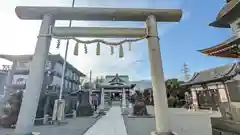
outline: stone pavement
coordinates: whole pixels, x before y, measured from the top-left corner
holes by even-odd
[[[169,108],[170,119],[171,125],[170,125],[173,132],[177,133],[179,135],[209,135],[213,134],[211,132],[210,117],[220,117],[220,113],[216,112],[209,113],[209,111],[205,111],[189,112],[185,109],[181,108]],[[124,116],[124,121],[128,135],[150,135],[150,132],[155,130],[155,118],[129,118],[126,116]],[[148,111],[150,114],[154,114],[154,111],[153,106],[148,106]]]
[[[68,124],[60,125],[51,125],[35,126],[33,130],[33,132],[38,132],[42,135],[82,135],[99,119],[100,119],[100,117],[96,118],[88,117],[77,117],[79,118],[71,119],[67,119]],[[15,131],[12,129],[6,129],[0,128],[0,135],[5,135],[9,133],[13,133]]]
[[[124,123],[123,118],[121,114],[121,110],[119,106],[113,106],[105,116],[104,116],[91,127],[84,135],[127,135],[127,134]]]

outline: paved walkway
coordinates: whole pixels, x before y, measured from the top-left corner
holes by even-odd
[[[171,130],[179,135],[212,135],[211,123],[210,122],[210,117],[219,117],[221,116],[219,112],[215,112],[209,113],[209,111],[199,110],[195,112],[191,111],[190,112],[183,108],[169,108],[170,122],[170,126]],[[129,118],[128,116],[124,116],[124,119],[128,135],[150,135],[150,133],[156,129],[155,120],[155,118]],[[154,107],[152,106],[147,106],[148,113],[154,115]],[[130,114],[133,111],[131,110]]]
[[[113,106],[108,112],[108,113],[95,123],[84,135],[127,135],[127,134],[123,118],[121,114],[121,110],[119,106]]]

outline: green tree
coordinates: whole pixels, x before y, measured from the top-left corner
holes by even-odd
[[[180,83],[179,83],[178,79],[174,78],[173,79],[169,79],[165,81],[165,83],[167,91],[168,96],[173,95],[171,96],[176,96],[179,91],[180,87]]]
[[[181,81],[177,80],[179,79],[173,78],[171,79],[169,79],[165,81],[166,89],[169,102],[169,105],[172,106],[182,106],[184,103],[184,93],[190,90],[187,87],[183,86],[180,85],[185,82]]]
[[[86,89],[90,89],[90,82],[86,82],[83,84],[83,88]]]

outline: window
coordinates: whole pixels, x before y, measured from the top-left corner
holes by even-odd
[[[71,89],[75,88],[74,87],[74,85],[71,81],[70,84]]]
[[[73,78],[73,80],[76,80],[76,73],[74,73]]]
[[[68,89],[68,81],[66,79],[64,83],[65,89]]]
[[[68,72],[67,76],[70,78],[71,76],[71,71],[69,69],[67,70]]]
[[[69,89],[72,89],[71,82],[69,80]]]
[[[74,77],[75,75],[73,71],[72,74],[71,79],[74,80]]]

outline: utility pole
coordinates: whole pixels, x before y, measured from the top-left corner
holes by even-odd
[[[69,38],[66,43],[65,53],[63,66],[62,73],[61,81],[61,85],[59,93],[59,98],[55,100],[54,107],[54,114],[52,118],[53,121],[58,121],[58,122],[63,120],[65,117],[64,111],[65,109],[65,101],[66,100],[62,99],[63,92],[65,85],[65,78],[66,72],[67,58],[68,54],[69,42]],[[71,7],[73,8],[75,4],[75,0],[72,0],[72,4]],[[69,29],[72,25],[72,20],[69,21],[69,27],[68,25]]]
[[[186,82],[188,80],[190,79],[189,69],[187,64],[185,62],[182,70],[184,74],[184,78]]]
[[[92,87],[93,89],[92,84],[92,70],[90,70],[89,84],[89,101],[91,105],[92,103]]]

